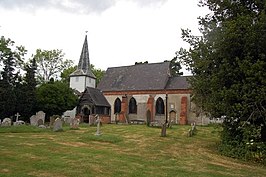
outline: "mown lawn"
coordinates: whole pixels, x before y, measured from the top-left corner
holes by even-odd
[[[171,129],[167,129],[167,137],[160,137],[161,128],[150,128],[143,125],[105,125],[101,126],[102,136],[95,136],[96,127],[90,127],[83,125],[77,130],[72,130],[65,126],[63,132],[53,132],[49,129],[45,130],[26,126],[14,128],[8,128],[0,127],[0,176],[12,176],[16,177],[33,176],[49,177],[51,176],[62,177],[75,176],[73,177],[98,176],[183,176],[187,177],[200,176],[204,177],[213,176],[217,177],[228,176],[266,176],[266,167],[258,164],[245,162],[219,155],[216,149],[216,144],[219,140],[219,130],[212,127],[197,127],[198,130],[196,135],[192,137],[187,137],[187,132],[190,126],[175,126]]]

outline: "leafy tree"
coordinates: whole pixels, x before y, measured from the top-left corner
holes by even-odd
[[[170,62],[170,68],[171,76],[177,76],[184,75],[182,74],[184,73],[179,71],[182,69],[180,62],[179,63],[178,58],[176,55]]]
[[[93,74],[95,75],[96,79],[96,85],[98,85],[98,84],[104,75],[105,73],[105,71],[98,68],[94,68],[96,67],[92,64],[91,65],[91,69]]]
[[[179,56],[186,65],[192,72],[194,76],[190,81],[196,103],[214,116],[226,116],[223,126],[222,141],[220,148],[223,153],[231,156],[243,158],[261,158],[261,154],[266,151],[265,143],[266,139],[266,64],[266,1],[226,0],[227,1],[201,0],[199,4],[202,6],[206,6],[213,12],[201,18],[199,22],[202,35],[201,37],[192,35],[190,30],[182,30],[182,38],[189,43],[191,47],[190,50],[180,49]],[[252,148],[249,146],[252,141]]]
[[[77,98],[75,94],[74,96],[73,90],[69,88],[68,84],[59,81],[56,81],[52,82],[44,83],[37,88],[37,92],[36,92],[38,108],[39,110],[43,110],[48,116],[57,115],[62,115],[64,111],[71,110],[75,107],[77,103]]]
[[[15,90],[16,90],[17,104],[17,112],[19,112],[21,116],[24,120],[28,122],[31,115],[33,115],[36,111],[36,106],[37,102],[36,97],[36,88],[37,82],[35,77],[36,69],[36,63],[35,59],[32,59],[29,63],[25,64],[24,69],[26,72],[25,77],[23,78],[22,84],[18,85]]]
[[[61,81],[64,82],[69,83],[70,81],[70,77],[69,79],[70,74],[74,72],[77,68],[77,66],[71,66],[68,68],[64,69],[60,76],[61,76]]]
[[[14,41],[13,41],[9,39],[5,39],[2,35],[0,42],[0,61],[3,66],[3,69],[0,74],[0,104],[2,105],[0,108],[0,117],[13,116],[16,111],[16,106],[17,101],[15,93],[15,89],[18,85],[19,79],[19,67],[20,65],[23,61],[23,57],[26,52],[25,48],[21,46],[19,47],[15,47],[14,45]]]
[[[49,81],[52,77],[57,78],[61,71],[69,67],[74,64],[72,60],[64,60],[64,55],[62,51],[62,50],[55,49],[57,50],[45,50],[37,49],[34,58],[36,60],[37,66],[37,73],[38,79],[41,83]]]

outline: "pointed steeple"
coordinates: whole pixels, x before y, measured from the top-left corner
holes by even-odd
[[[81,53],[78,65],[77,70],[71,74],[71,76],[78,75],[83,75],[88,76],[92,78],[96,78],[94,74],[92,72],[90,66],[89,52],[88,47],[87,36],[86,34],[85,38]]]

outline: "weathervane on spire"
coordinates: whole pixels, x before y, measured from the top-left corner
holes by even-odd
[[[88,32],[86,29],[85,33],[87,34]]]

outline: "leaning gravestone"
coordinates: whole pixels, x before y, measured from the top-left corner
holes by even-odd
[[[62,130],[62,120],[59,118],[57,118],[54,123],[53,130],[54,132]]]
[[[10,118],[7,118],[3,119],[1,126],[11,126],[11,119]]]
[[[30,124],[34,126],[38,126],[38,122],[40,118],[44,124],[45,118],[45,113],[42,111],[40,111],[36,113],[36,115],[31,116],[30,119]]]

